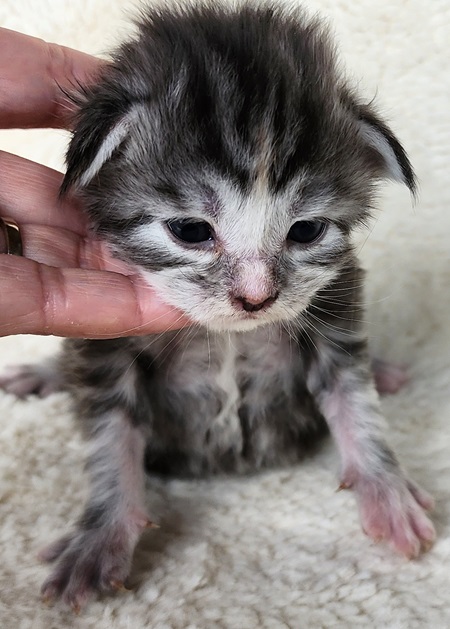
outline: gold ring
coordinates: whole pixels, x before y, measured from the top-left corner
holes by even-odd
[[[21,256],[23,255],[23,249],[21,236],[19,227],[17,223],[11,219],[0,218],[0,253]]]

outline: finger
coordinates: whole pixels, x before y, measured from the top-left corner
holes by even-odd
[[[75,106],[63,92],[72,91],[80,85],[92,82],[101,69],[105,62],[84,53],[5,29],[0,29],[0,49],[2,53],[0,60],[0,127],[6,128],[57,127],[69,127],[72,119]]]
[[[107,338],[154,333],[182,327],[189,323],[181,313],[163,303],[139,277],[130,278],[116,273],[75,269],[60,269],[39,264],[25,258],[0,254],[0,335],[19,334],[49,334],[60,336],[91,338]]]
[[[21,232],[23,252],[24,257],[46,265],[64,268],[76,268],[111,271],[128,275],[136,274],[136,269],[119,260],[113,258],[109,251],[106,243],[89,236],[84,237],[68,230],[40,225],[21,225]]]
[[[0,150],[0,216],[7,216],[13,219],[20,225],[27,223],[34,223],[64,228],[80,234],[86,234],[87,219],[75,200],[59,201],[58,194],[63,177],[61,173],[23,158],[4,152]]]

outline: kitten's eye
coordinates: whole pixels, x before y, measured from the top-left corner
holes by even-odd
[[[320,221],[298,221],[293,224],[288,233],[287,237],[288,239],[298,243],[310,243],[318,239],[324,232],[326,224]]]
[[[168,227],[174,236],[183,242],[192,243],[199,243],[212,240],[213,236],[212,229],[208,223],[204,221],[188,220],[172,220],[167,223]]]

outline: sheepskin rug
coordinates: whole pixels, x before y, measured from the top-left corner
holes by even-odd
[[[336,492],[338,461],[332,442],[327,440],[317,455],[298,466],[242,479],[230,478],[197,482],[148,480],[148,498],[151,512],[161,529],[147,532],[138,547],[131,578],[132,592],[92,601],[78,617],[59,603],[47,608],[40,600],[39,588],[49,570],[36,559],[40,548],[67,530],[80,512],[88,488],[83,469],[84,446],[74,426],[66,394],[22,401],[0,392],[0,626],[6,629],[61,629],[66,627],[105,629],[294,629],[384,627],[391,629],[450,628],[450,384],[450,214],[449,173],[450,151],[450,5],[448,0],[306,0],[306,6],[330,19],[347,70],[369,100],[373,97],[409,152],[420,181],[420,199],[414,206],[407,191],[393,184],[385,187],[380,203],[380,211],[370,230],[360,236],[360,254],[367,271],[367,326],[374,355],[408,366],[410,381],[398,394],[383,398],[383,408],[389,424],[389,438],[410,474],[437,499],[433,516],[438,536],[435,546],[418,560],[408,561],[363,536],[352,492]],[[0,25],[102,56],[129,31],[129,18],[138,3],[125,0],[1,0]],[[67,135],[61,131],[0,131],[0,147],[61,170]],[[0,365],[40,360],[58,347],[58,338],[11,337],[0,340]]]

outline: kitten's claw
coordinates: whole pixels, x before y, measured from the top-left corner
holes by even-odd
[[[120,592],[124,593],[132,591],[124,585],[123,581],[122,581],[115,579],[111,579],[110,584],[112,590],[116,592]]]
[[[145,523],[144,528],[149,529],[159,529],[160,527],[161,526],[156,523],[152,522],[151,520],[147,520]]]

